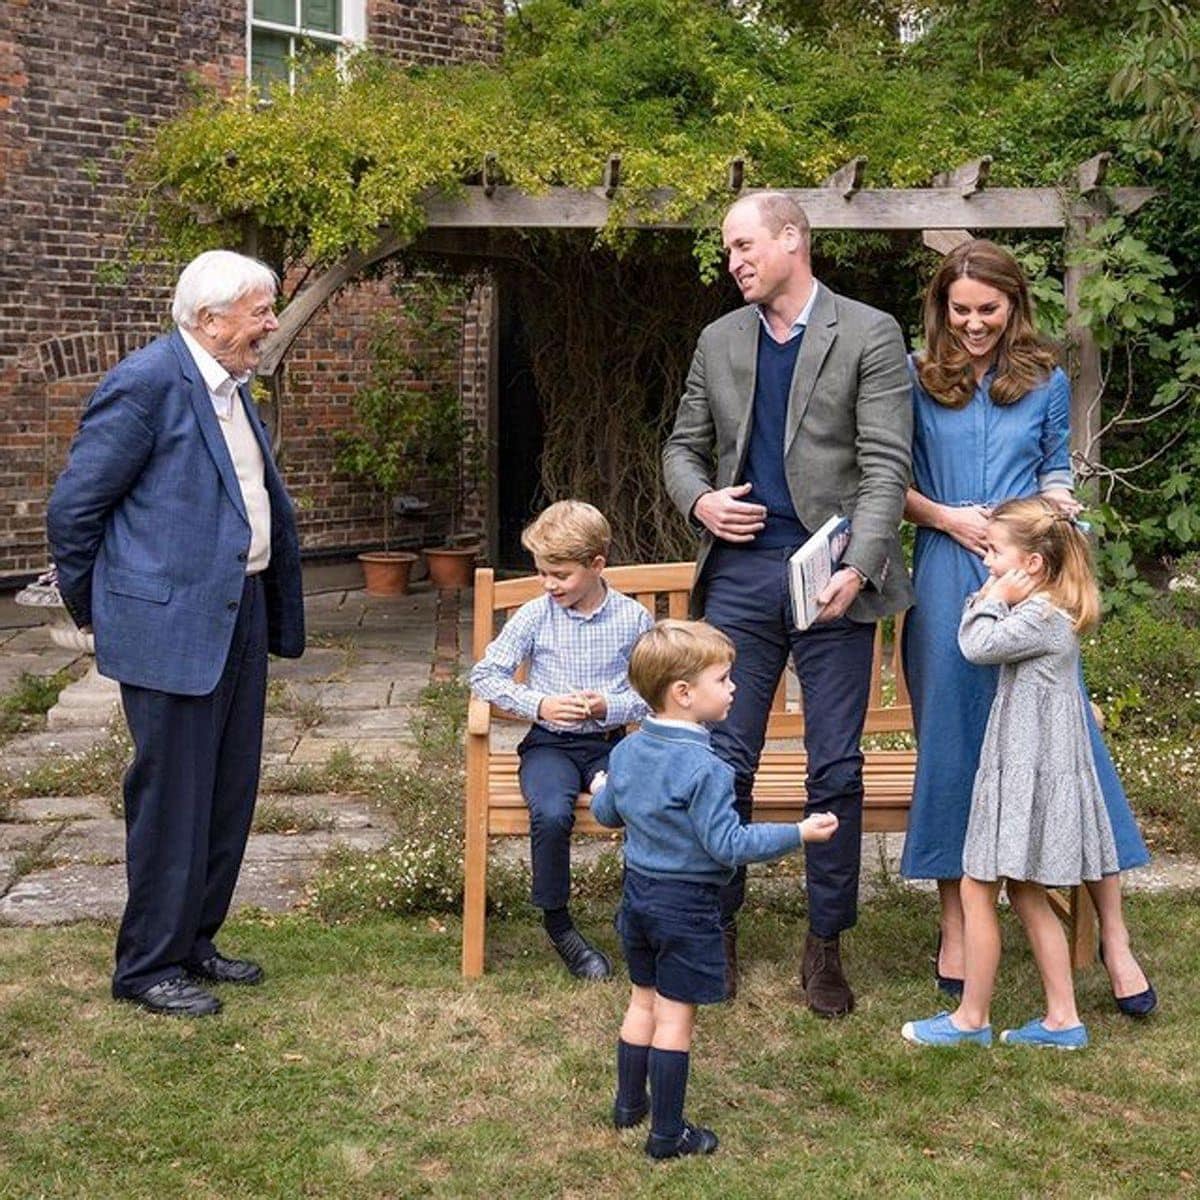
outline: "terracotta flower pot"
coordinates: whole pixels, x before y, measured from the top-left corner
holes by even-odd
[[[370,596],[385,597],[407,594],[411,569],[418,557],[415,553],[400,551],[376,551],[362,553],[357,556],[363,567],[366,593]]]
[[[439,589],[462,589],[471,587],[473,583],[475,563],[478,553],[478,547],[472,547],[426,549],[422,551],[432,584]]]

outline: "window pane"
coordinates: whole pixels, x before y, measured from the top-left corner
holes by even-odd
[[[302,0],[302,26],[307,29],[333,33],[340,33],[340,0]]]
[[[253,9],[253,18],[265,20],[294,27],[296,19],[296,0],[254,0]]]
[[[338,49],[337,43],[307,39],[297,39],[298,60],[296,65],[297,77],[307,74],[307,68],[315,66],[336,57]]]
[[[251,66],[252,82],[265,94],[272,82],[279,80],[287,81],[289,77],[289,60],[291,53],[290,37],[256,30],[252,32],[251,49]]]

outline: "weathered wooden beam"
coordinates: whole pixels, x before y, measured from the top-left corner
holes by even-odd
[[[268,337],[264,343],[257,372],[260,376],[273,374],[292,343],[312,317],[338,290],[354,280],[366,267],[379,260],[398,253],[408,241],[406,237],[386,231],[369,251],[352,251],[312,282],[292,300],[280,316],[278,329]]]
[[[965,163],[949,171],[940,172],[934,175],[932,182],[935,187],[957,188],[963,198],[967,198],[981,191],[985,187],[994,158],[989,155]]]
[[[861,190],[867,160],[866,156],[859,156],[850,160],[832,173],[823,182],[821,187],[838,191],[844,199],[848,200]]]
[[[621,156],[617,154],[611,154],[605,165],[602,184],[605,196],[611,200],[615,194],[620,184]]]
[[[962,243],[972,240],[974,236],[969,230],[961,229],[949,230],[924,230],[922,236],[923,244],[940,254],[945,255]]]
[[[744,158],[734,158],[729,162],[727,176],[727,189],[734,193],[740,193],[744,185]]]
[[[1076,177],[1080,192],[1086,197],[1102,187],[1107,174],[1108,167],[1112,156],[1111,152],[1103,151],[1077,166]]]
[[[861,190],[848,202],[832,188],[783,189],[803,206],[814,229],[898,230],[1063,228],[1071,217],[1095,216],[1109,208],[1127,213],[1137,210],[1156,194],[1149,188],[1116,188],[1103,191],[1104,208],[1086,199],[1066,200],[1053,188],[987,188],[966,198],[953,189],[942,188]],[[467,187],[456,196],[432,196],[426,205],[428,227],[562,228],[595,229],[607,224],[611,204],[602,188],[586,189],[553,188],[543,195],[530,195],[513,187],[497,186],[489,198],[481,187]],[[662,215],[675,193],[663,188],[648,198],[639,216],[628,217],[629,226],[664,229],[693,227],[690,220]]]

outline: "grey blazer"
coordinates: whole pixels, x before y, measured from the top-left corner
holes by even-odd
[[[912,389],[900,327],[891,316],[820,287],[793,375],[786,421],[785,468],[794,509],[803,525],[813,531],[836,512],[852,517],[852,537],[843,562],[859,569],[868,580],[847,615],[866,623],[909,607],[914,597],[897,534],[911,473]],[[749,438],[761,321],[755,305],[737,309],[705,327],[699,338],[674,426],[663,450],[664,482],[674,504],[695,525],[691,510],[701,493],[740,483]],[[692,596],[693,615],[703,613],[703,568],[715,538],[703,529]]]

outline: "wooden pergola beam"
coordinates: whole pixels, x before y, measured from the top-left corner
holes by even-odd
[[[867,160],[866,156],[859,156],[850,160],[827,177],[822,184],[822,188],[832,189],[838,192],[844,200],[848,200],[861,190]]]
[[[946,188],[864,189],[846,198],[835,188],[783,189],[803,206],[814,229],[866,230],[987,229],[1063,229],[1074,219],[1082,219],[1109,211],[1133,213],[1152,198],[1154,189],[1130,187],[1104,190],[1102,207],[1087,196],[1071,200],[1052,188],[988,188],[964,197],[961,186]],[[554,188],[541,195],[531,195],[511,186],[497,186],[489,197],[481,186],[468,186],[454,196],[433,196],[426,205],[428,228],[598,229],[609,223],[610,203],[603,187],[587,189]],[[650,196],[640,218],[627,220],[627,226],[651,229],[686,229],[694,227],[693,220],[663,215],[675,194],[664,188]]]

